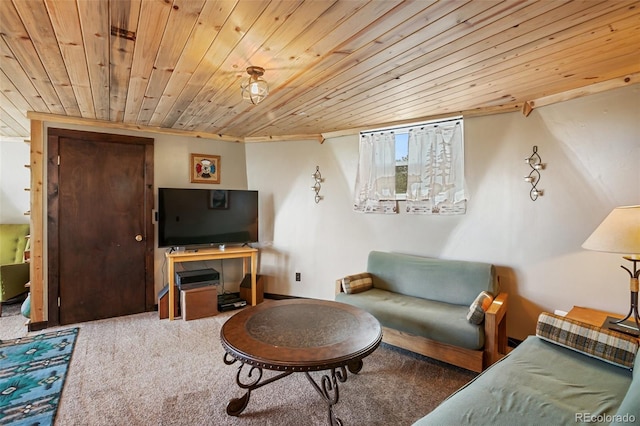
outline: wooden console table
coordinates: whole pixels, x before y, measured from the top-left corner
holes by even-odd
[[[256,293],[257,257],[258,249],[249,247],[228,247],[223,250],[217,248],[179,251],[169,252],[165,253],[167,260],[167,268],[169,287],[169,291],[168,310],[169,320],[173,320],[175,315],[174,309],[175,297],[175,263],[195,261],[201,261],[221,259],[243,258],[243,277],[247,272],[247,264],[250,260],[252,305],[255,305],[257,300]]]

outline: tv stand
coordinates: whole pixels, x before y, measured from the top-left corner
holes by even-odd
[[[209,248],[196,250],[167,252],[165,254],[167,261],[167,269],[169,285],[169,307],[168,311],[169,320],[173,320],[175,315],[174,309],[175,293],[175,263],[194,261],[201,261],[221,259],[239,258],[243,258],[243,276],[247,274],[248,264],[250,261],[252,305],[255,305],[257,300],[256,293],[257,257],[258,249],[250,247],[228,247],[223,250],[216,248]]]

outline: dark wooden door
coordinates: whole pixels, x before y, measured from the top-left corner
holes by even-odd
[[[49,273],[49,297],[55,297],[49,304],[49,323],[54,322],[56,308],[60,325],[138,313],[153,308],[153,230],[151,216],[153,207],[152,182],[152,139],[50,129],[49,147],[51,163],[49,203],[50,219],[48,232],[49,238]]]

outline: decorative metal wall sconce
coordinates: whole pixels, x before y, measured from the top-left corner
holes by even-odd
[[[314,185],[311,188],[314,190],[315,194],[315,203],[319,203],[319,201],[323,198],[319,193],[321,188],[321,184],[324,180],[321,175],[319,168],[319,166],[317,166],[315,171],[312,175],[315,181]]]
[[[541,177],[540,170],[543,170],[545,166],[542,162],[540,155],[538,153],[538,147],[533,145],[533,153],[529,157],[525,159],[525,163],[529,164],[531,168],[529,175],[524,178],[524,181],[529,183],[533,186],[530,191],[530,197],[534,202],[538,197],[543,195],[543,190],[536,187],[539,182]]]

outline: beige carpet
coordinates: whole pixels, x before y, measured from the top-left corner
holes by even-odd
[[[21,303],[14,303],[10,304],[2,304],[2,312],[0,318],[0,340],[5,339],[9,339],[26,335],[26,327],[27,319],[20,314]]]
[[[242,396],[243,392],[235,383],[236,364],[229,367],[222,362],[224,352],[219,340],[219,328],[234,312],[220,314],[215,317],[191,321],[177,321],[159,320],[156,312],[79,324],[80,330],[56,419],[56,425],[323,425],[328,423],[326,406],[302,373],[295,374],[254,391],[248,406],[238,418],[226,415],[226,405],[230,399]],[[409,425],[427,413],[451,393],[476,375],[472,373],[383,345],[364,360],[364,369],[357,375],[349,374],[347,381],[339,385],[340,397],[334,411],[345,425]],[[19,336],[6,334],[17,330],[25,336],[24,318],[4,317],[0,318],[0,339]]]

